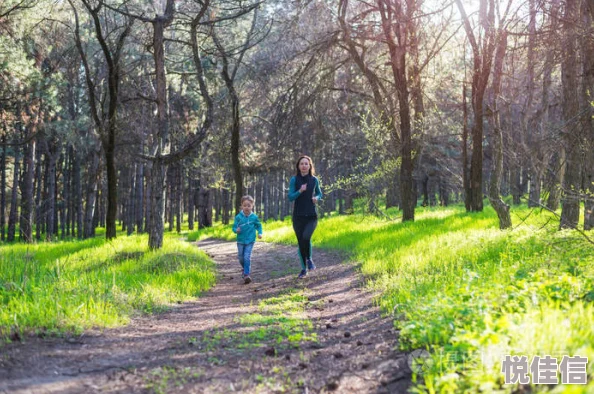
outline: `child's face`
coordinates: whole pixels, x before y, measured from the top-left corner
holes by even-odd
[[[251,213],[253,208],[253,206],[252,202],[248,200],[244,200],[242,203],[242,211],[247,215]]]

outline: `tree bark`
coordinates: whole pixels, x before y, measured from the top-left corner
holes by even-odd
[[[55,146],[53,142],[48,142],[46,138],[44,142],[44,148],[46,157],[47,175],[47,198],[45,202],[46,206],[46,224],[47,224],[45,237],[47,241],[51,241],[53,237],[56,224],[55,220],[56,208],[56,201],[55,197],[56,193],[56,168],[59,152],[59,148]]]
[[[470,187],[470,176],[468,156],[468,110],[467,101],[466,84],[463,84],[462,102],[463,112],[462,148],[462,166],[463,178],[464,198],[464,202],[467,213],[471,211],[471,201],[472,191]]]
[[[15,241],[16,225],[18,217],[18,189],[19,185],[20,163],[20,151],[18,147],[15,148],[14,170],[13,177],[13,183],[11,195],[11,201],[8,221],[7,238],[7,242],[11,242]]]
[[[579,194],[581,183],[581,171],[579,149],[579,144],[581,136],[581,127],[580,122],[576,120],[579,113],[578,91],[577,60],[577,40],[576,25],[579,15],[578,0],[567,0],[565,5],[564,26],[563,60],[561,65],[563,100],[562,104],[564,121],[563,138],[565,153],[565,178],[563,184],[563,199],[560,228],[574,228],[578,225],[580,209],[580,201]]]
[[[43,215],[44,209],[44,199],[43,201],[45,187],[44,183],[44,179],[42,163],[42,154],[41,149],[37,149],[37,154],[35,175],[36,183],[35,212],[36,235],[35,236],[36,240],[40,241],[43,230],[45,220]]]
[[[181,164],[179,164],[176,169],[176,173],[177,177],[176,181],[176,204],[175,208],[176,222],[176,232],[179,234],[181,231],[183,212],[182,208],[184,184],[183,179],[184,181],[183,172],[183,168]]]
[[[61,223],[62,239],[71,235],[72,209],[72,198],[71,194],[72,188],[71,172],[72,168],[72,146],[68,144],[65,157],[63,159],[63,180],[62,191],[63,198],[62,205],[62,214]]]
[[[383,34],[389,48],[391,70],[397,93],[399,106],[401,160],[400,177],[400,186],[403,214],[402,221],[414,221],[414,214],[416,203],[416,193],[414,189],[413,174],[414,167],[412,155],[412,136],[407,72],[406,61],[406,48],[409,44],[407,40],[408,34],[415,34],[409,30],[410,26],[406,27],[406,22],[400,22],[406,19],[402,9],[402,5],[399,0],[392,3],[387,0],[378,0],[377,4],[380,10]],[[391,15],[394,10],[395,14]]]
[[[96,200],[98,189],[98,180],[99,154],[93,149],[90,151],[89,164],[87,175],[86,200],[83,229],[83,238],[87,239],[94,235],[94,220],[96,209]]]
[[[193,186],[194,181],[190,174],[188,172],[188,224],[188,228],[190,231],[194,230],[194,214],[195,208],[194,193],[193,189],[194,185]]]
[[[155,143],[154,149],[155,157],[151,171],[151,223],[149,234],[149,246],[150,250],[161,249],[163,242],[165,203],[165,182],[167,171],[167,163],[162,157],[170,153],[171,145],[169,130],[169,113],[167,93],[167,84],[165,66],[164,32],[166,27],[173,21],[175,0],[167,0],[165,12],[163,16],[158,16],[152,20],[153,30],[153,57],[155,65],[155,76],[157,111],[157,123],[158,127],[157,134],[154,139]]]
[[[135,196],[135,214],[136,232],[139,234],[144,232],[144,227],[143,223],[144,215],[144,163],[136,163],[135,185],[136,189]]]
[[[499,227],[503,230],[511,227],[512,223],[510,213],[510,207],[500,198],[500,189],[503,166],[503,139],[500,121],[500,115],[498,107],[498,101],[501,90],[501,81],[503,70],[503,62],[507,46],[507,34],[504,30],[501,34],[497,50],[495,55],[493,85],[493,114],[491,118],[493,136],[492,140],[493,146],[493,166],[489,186],[489,201],[496,212],[499,219]]]
[[[127,235],[129,236],[133,234],[135,230],[136,216],[136,205],[137,201],[136,194],[137,189],[135,184],[136,176],[136,165],[130,168],[128,176],[130,184],[129,191],[129,199],[127,209],[126,219],[127,225]]]
[[[529,207],[538,207],[541,203],[541,188],[543,169],[542,161],[543,157],[541,144],[542,138],[542,130],[535,124],[530,124],[531,120],[530,114],[535,90],[534,71],[535,44],[536,38],[536,9],[535,0],[529,0],[529,13],[528,36],[527,67],[527,72],[526,91],[527,97],[525,101],[522,116],[523,129],[525,133],[528,143],[527,150],[532,153],[529,159],[530,179],[530,188],[528,204]]]
[[[473,51],[472,89],[471,93],[474,122],[472,126],[472,150],[470,163],[469,186],[470,196],[469,200],[470,206],[470,211],[483,211],[483,140],[484,96],[488,84],[494,52],[499,38],[496,33],[494,0],[481,0],[479,16],[479,23],[484,31],[482,35],[479,35],[480,43],[477,39],[474,32],[461,0],[455,0],[462,17],[466,33]],[[500,25],[504,22],[499,20]]]
[[[594,115],[592,105],[594,101],[594,7],[594,0],[584,1],[582,15],[583,29],[587,34],[582,35],[582,54],[583,72],[582,95],[581,99],[582,107],[581,111],[582,129],[584,133],[583,139],[585,147],[584,151],[583,184],[584,206],[585,210],[584,219],[584,230],[589,230],[594,228],[594,123],[593,119]]]
[[[33,188],[34,184],[35,155],[36,145],[36,139],[34,138],[25,146],[23,164],[24,173],[23,174],[22,185],[20,225],[20,237],[22,241],[29,243],[33,242],[32,228],[33,220],[34,192]]]
[[[78,239],[82,239],[84,236],[84,227],[83,223],[84,219],[83,197],[81,177],[81,173],[80,158],[78,153],[75,150],[73,160],[74,160],[73,167],[74,186],[75,194],[76,218],[76,224],[77,230],[76,235]]]
[[[5,228],[6,220],[5,214],[6,206],[6,159],[7,155],[6,138],[6,134],[4,133],[1,138],[2,146],[2,155],[0,161],[1,170],[0,177],[0,240],[5,242],[6,236],[6,226]]]
[[[204,187],[200,187],[198,194],[198,216],[199,228],[212,227],[212,213],[213,201],[211,189]]]
[[[117,171],[115,159],[118,102],[121,71],[120,64],[121,56],[125,41],[130,32],[133,21],[131,18],[127,20],[125,27],[116,39],[116,47],[114,51],[109,47],[107,35],[104,35],[100,15],[103,4],[101,1],[95,8],[88,0],[81,0],[92,19],[95,31],[95,37],[99,44],[107,66],[107,94],[108,98],[107,112],[105,112],[95,90],[95,85],[91,76],[91,71],[81,42],[78,17],[76,7],[71,3],[76,22],[75,32],[76,44],[84,67],[92,119],[101,136],[101,142],[104,149],[107,180],[107,211],[105,216],[106,224],[106,239],[112,239],[116,237],[117,204]]]

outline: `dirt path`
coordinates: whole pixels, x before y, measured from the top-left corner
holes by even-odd
[[[284,392],[297,393],[337,392],[342,393],[404,393],[410,382],[410,374],[405,355],[396,351],[397,336],[389,319],[382,319],[369,293],[361,287],[360,279],[351,265],[342,263],[339,254],[315,251],[316,270],[304,280],[297,280],[296,248],[258,242],[253,253],[253,283],[244,286],[234,243],[207,239],[197,244],[216,261],[218,272],[217,285],[196,301],[178,305],[166,313],[134,319],[128,326],[99,332],[92,331],[73,338],[32,338],[0,348],[0,393],[158,392],[225,393],[233,392],[254,393]]]

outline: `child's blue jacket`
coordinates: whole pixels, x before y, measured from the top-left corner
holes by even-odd
[[[237,234],[237,243],[244,244],[249,244],[255,242],[256,238],[256,230],[261,236],[263,233],[263,231],[261,223],[257,215],[252,212],[248,217],[242,211],[235,217],[233,225],[232,231]],[[241,232],[237,233],[237,228],[241,228]]]

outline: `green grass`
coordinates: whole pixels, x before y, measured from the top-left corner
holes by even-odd
[[[400,331],[401,350],[428,349],[433,356],[422,376],[417,376],[413,391],[422,393],[495,391],[512,392],[518,389],[517,385],[504,385],[501,362],[505,354],[526,355],[530,362],[534,356],[552,355],[557,357],[578,355],[588,357],[589,384],[585,386],[553,387],[554,392],[594,392],[594,246],[573,231],[557,231],[558,224],[547,213],[522,207],[512,209],[512,218],[517,227],[512,230],[500,231],[495,213],[488,205],[482,213],[466,213],[462,207],[417,209],[415,223],[400,223],[363,215],[338,216],[321,220],[313,238],[314,246],[347,251],[359,265],[369,284],[381,292],[379,303],[384,311],[393,316],[395,325]],[[265,223],[265,241],[294,244],[294,236],[289,219],[282,222]],[[193,238],[212,236],[234,239],[229,226],[219,226],[207,231],[192,233]],[[533,385],[531,389],[538,392],[551,390],[549,386]],[[388,212],[393,218],[397,212]]]
[[[213,351],[222,347],[232,347],[236,349],[250,349],[273,345],[276,351],[291,347],[296,349],[305,342],[317,342],[317,335],[313,331],[313,322],[304,316],[305,309],[310,303],[305,293],[307,289],[288,289],[281,294],[260,301],[255,312],[238,316],[235,320],[238,325],[238,330],[231,330],[223,329],[205,333],[199,340],[195,337],[187,339],[191,343],[200,346],[203,351]]]
[[[132,314],[139,312],[147,313],[162,310],[172,303],[191,299],[214,284],[214,267],[205,254],[173,234],[166,234],[163,248],[158,251],[148,251],[148,239],[146,235],[121,236],[110,242],[98,237],[82,241],[68,241],[32,244],[0,244],[0,342],[8,340],[14,333],[36,332],[42,334],[59,334],[65,332],[79,332],[88,327],[110,327],[127,323]]]

